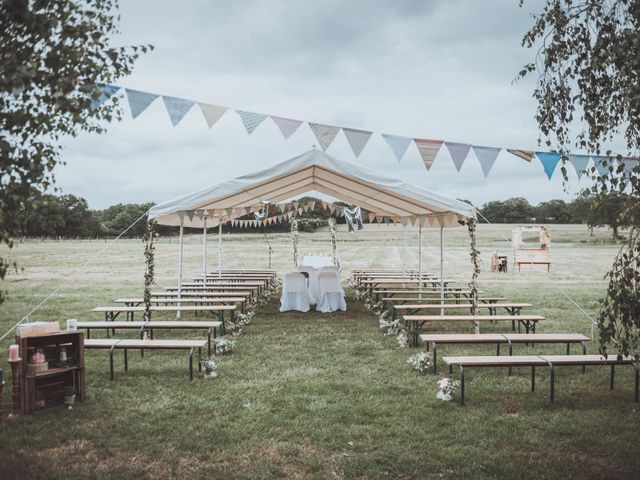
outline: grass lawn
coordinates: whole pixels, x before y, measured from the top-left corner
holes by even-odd
[[[548,374],[540,370],[536,394],[529,393],[529,370],[516,370],[512,378],[499,369],[473,370],[468,373],[466,406],[436,400],[438,376],[416,374],[405,362],[417,349],[402,348],[379,332],[377,317],[365,311],[348,289],[349,311],[330,315],[278,313],[278,298],[259,310],[252,324],[244,330],[232,355],[218,358],[220,378],[213,382],[198,378],[188,381],[186,354],[146,352],[144,359],[131,352],[129,373],[122,372],[122,354],[116,355],[116,381],[109,381],[107,352],[87,351],[87,401],[70,410],[55,407],[0,427],[0,479],[48,478],[247,478],[640,478],[638,435],[640,420],[639,406],[633,402],[633,369],[618,368],[615,391],[608,388],[608,368],[589,368],[584,376],[577,367],[557,371],[555,405],[548,402]],[[102,319],[90,311],[94,306],[110,304],[115,297],[142,293],[143,249],[141,241],[118,241],[99,257],[105,241],[24,242],[11,252],[24,270],[10,274],[3,284],[9,297],[0,310],[0,334],[57,288],[61,289],[30,318],[37,320]],[[606,230],[590,237],[585,227],[552,226],[552,274],[480,274],[481,289],[496,295],[535,304],[531,312],[547,316],[537,331],[591,333],[591,321],[570,300],[574,301],[593,319],[606,286],[603,277],[617,249],[605,242]],[[345,276],[352,267],[394,267],[402,264],[402,229],[368,224],[359,234],[339,233],[339,253]],[[246,234],[224,238],[223,265],[267,268],[267,248],[262,235]],[[466,229],[446,231],[445,276],[467,283],[470,273]],[[494,251],[510,254],[510,226],[479,226],[479,240],[484,269]],[[158,287],[175,284],[177,240],[160,239],[156,264]],[[269,236],[274,247],[273,267],[283,273],[290,268],[291,250],[287,234]],[[328,231],[300,235],[300,253],[330,251]],[[199,236],[187,239],[185,277],[202,273]],[[426,234],[423,262],[426,270],[439,271],[438,231]],[[439,354],[493,354],[493,347],[443,346]],[[564,352],[564,346],[516,346],[515,353]],[[408,265],[417,265],[415,231],[409,234]],[[216,235],[210,235],[210,267],[217,266]],[[483,325],[483,332],[504,332],[508,325]],[[158,339],[183,335],[175,332],[158,332]],[[466,326],[456,325],[439,331],[468,331]],[[6,359],[10,341],[4,340],[0,349]],[[5,411],[9,406],[9,391],[4,389]],[[597,352],[595,341],[588,351]]]

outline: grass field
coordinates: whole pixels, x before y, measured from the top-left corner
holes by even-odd
[[[218,360],[220,376],[214,383],[203,379],[187,380],[185,355],[179,353],[130,355],[130,371],[123,374],[121,354],[116,358],[117,380],[109,382],[107,353],[87,351],[87,401],[71,410],[55,407],[0,427],[0,479],[79,478],[214,478],[237,479],[274,478],[640,478],[638,405],[632,401],[633,370],[618,369],[616,390],[608,390],[608,369],[560,369],[556,376],[556,404],[549,404],[547,372],[539,374],[537,393],[529,393],[529,371],[523,370],[510,377],[500,370],[473,370],[468,374],[466,407],[436,400],[438,376],[415,374],[405,361],[416,350],[398,347],[394,339],[379,334],[377,317],[365,311],[348,290],[348,312],[332,314],[279,314],[277,298],[260,311],[238,339],[236,352]],[[101,255],[105,241],[30,241],[17,245],[12,254],[24,270],[10,275],[3,284],[9,297],[0,310],[1,334],[56,288],[62,288],[33,315],[31,320],[101,319],[90,311],[94,306],[110,304],[117,296],[142,293],[143,245],[139,240],[117,241]],[[604,241],[610,233],[602,231],[591,237],[583,226],[553,226],[551,274],[481,273],[480,285],[487,292],[536,305],[532,312],[547,316],[538,331],[591,333],[591,322],[606,287],[603,277],[617,249]],[[339,233],[339,253],[345,277],[351,268],[402,265],[402,229],[368,225],[358,234]],[[267,268],[267,247],[263,236],[246,234],[224,238],[223,265]],[[468,242],[465,228],[445,232],[445,276],[467,283],[470,273]],[[510,226],[479,226],[478,236],[485,270],[494,251],[510,254]],[[158,287],[176,284],[177,247],[175,238],[159,241],[156,264]],[[291,267],[289,235],[271,235],[274,268],[284,273]],[[185,248],[185,278],[202,273],[200,236],[189,236]],[[422,258],[427,271],[439,271],[438,231],[426,233]],[[329,232],[300,235],[300,253],[330,251]],[[493,353],[489,347],[443,347],[442,354]],[[417,265],[416,235],[410,232],[407,264]],[[210,234],[210,268],[217,267],[216,237]],[[535,352],[562,353],[564,347],[535,347]],[[483,331],[504,331],[505,325],[488,326]],[[6,358],[9,340],[0,345]],[[528,346],[519,346],[516,353],[528,353]],[[5,411],[10,402],[5,388]],[[465,331],[460,324],[448,330]],[[596,353],[596,342],[588,350]]]

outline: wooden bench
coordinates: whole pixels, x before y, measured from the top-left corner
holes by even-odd
[[[207,329],[207,349],[208,355],[211,355],[211,337],[216,338],[216,329],[221,328],[222,322],[216,321],[151,321],[147,322],[141,321],[88,321],[86,322],[80,321],[76,323],[78,329],[82,329],[87,331],[87,339],[90,339],[92,329],[105,329],[107,333],[107,337],[109,337],[109,330],[114,331],[118,329],[130,329],[139,330],[141,339],[145,329],[150,331],[153,337],[153,329],[184,329],[188,330],[199,329]],[[145,351],[141,348],[141,354]]]
[[[437,353],[437,345],[442,344],[496,344],[496,355],[500,356],[500,347],[504,344],[508,344],[508,354],[512,357],[513,349],[513,344],[534,344],[538,343],[547,344],[566,344],[566,354],[570,355],[570,344],[580,344],[582,347],[583,355],[586,355],[586,342],[590,341],[589,337],[582,334],[571,333],[557,334],[532,334],[421,334],[419,337],[425,344],[427,352],[431,347],[433,366],[433,372],[436,373]],[[508,375],[512,373],[511,367],[508,368]]]
[[[403,315],[403,320],[407,330],[407,334],[413,346],[417,346],[418,342],[418,335],[421,328],[427,322],[437,323],[450,322],[465,322],[500,321],[519,322],[524,325],[527,333],[535,333],[536,326],[537,322],[544,320],[545,316],[535,315]]]
[[[633,357],[629,356],[619,359],[615,356],[606,357],[599,355],[547,355],[535,356],[471,356],[443,357],[443,361],[452,368],[457,365],[460,369],[460,380],[461,384],[460,403],[464,406],[465,386],[465,368],[476,367],[531,367],[531,391],[535,392],[535,370],[537,366],[548,367],[550,372],[550,399],[552,403],[555,398],[555,368],[561,366],[590,366],[605,365],[611,367],[610,380],[610,389],[614,388],[614,373],[616,365],[631,365],[635,371],[635,403],[639,400],[640,371]]]
[[[550,270],[551,261],[535,261],[515,259],[515,263],[518,268],[518,272],[521,272],[521,266],[524,265],[545,265],[546,267],[546,271],[549,272]]]
[[[421,299],[419,296],[395,297],[383,297],[382,300],[383,303],[382,308],[383,312],[387,309],[387,305],[390,304],[394,305],[397,304],[413,303],[429,301],[440,302],[441,300],[439,296],[433,296],[429,297],[424,294]],[[503,297],[487,297],[483,296],[478,298],[478,303],[496,303],[507,300]],[[463,300],[457,297],[446,296],[446,292],[445,294],[444,301],[459,304]]]
[[[108,349],[110,358],[110,378],[114,381],[114,367],[113,354],[116,349],[124,349],[124,370],[128,372],[128,349],[159,350],[189,350],[189,371],[190,379],[193,380],[193,352],[197,348],[199,357],[198,366],[199,372],[201,369],[201,351],[206,345],[206,340],[139,340],[117,339],[87,339],[84,343],[85,349]]]
[[[252,291],[248,290],[238,290],[234,289],[229,291],[207,290],[206,295],[208,296],[221,297],[237,297],[241,296],[246,298],[252,296]],[[163,291],[161,292],[151,292],[152,299],[159,298],[178,298],[178,293],[171,291]],[[204,293],[200,292],[181,292],[180,298],[202,297]]]
[[[191,305],[180,306],[174,305],[167,305],[163,306],[150,306],[150,312],[171,312],[175,313],[190,312],[210,312],[217,316],[221,323],[221,335],[225,334],[225,323],[224,312],[230,312],[232,320],[235,318],[235,312],[237,308],[235,305],[203,305],[199,306]],[[142,313],[146,310],[144,306],[101,306],[93,309],[94,312],[100,312],[105,314],[105,321],[110,322],[114,322],[120,313],[130,314],[132,322],[134,313]]]
[[[398,312],[406,311],[409,315],[413,315],[423,310],[446,310],[466,308],[473,310],[473,304],[402,304],[393,306],[393,318],[395,319]],[[481,309],[485,308],[489,310],[489,315],[496,315],[497,308],[504,308],[509,315],[519,315],[523,308],[531,308],[533,304],[525,303],[494,303],[490,304],[482,303],[478,303],[477,308]]]
[[[440,298],[441,294],[444,294],[444,298],[451,298],[457,300],[468,299],[471,295],[471,291],[466,287],[456,287],[448,286],[442,291],[438,288],[430,289],[426,288],[420,289],[374,289],[372,295],[375,302],[385,298],[392,298],[398,295],[420,299],[420,297],[427,298]],[[481,290],[477,290],[479,295],[483,295],[485,292]]]
[[[177,299],[177,297],[163,298],[151,298],[151,304],[158,306],[161,304],[190,304],[201,305],[220,304],[224,305],[237,304],[240,306],[240,311],[244,313],[244,302],[246,301],[246,297],[240,296],[210,297],[190,297]],[[139,306],[145,303],[143,298],[119,298],[114,301],[114,303],[121,303],[127,306]]]

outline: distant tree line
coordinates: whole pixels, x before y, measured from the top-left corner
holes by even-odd
[[[77,238],[116,237],[133,224],[124,237],[141,237],[145,230],[145,217],[138,221],[154,204],[150,203],[134,204],[117,204],[102,210],[91,210],[85,199],[70,194],[56,195],[35,193],[35,201],[23,210],[23,236],[30,237]],[[614,238],[619,238],[619,228],[630,226],[629,221],[621,222],[621,218],[628,218],[624,213],[627,207],[628,198],[618,194],[602,194],[595,196],[581,195],[571,202],[552,200],[532,205],[524,198],[518,197],[502,201],[490,201],[478,209],[480,222],[525,224],[529,223],[548,224],[585,224],[591,227],[608,226],[612,229]],[[325,225],[329,214],[318,201],[313,208],[299,216],[306,220],[300,226],[301,231],[312,231]],[[288,221],[256,229],[225,226],[225,232],[241,232],[255,230],[261,232],[285,232],[289,230]],[[160,235],[170,235],[178,232],[176,227],[159,227]],[[301,206],[315,199],[310,197],[300,198]],[[269,217],[281,212],[269,211]],[[336,205],[347,206],[344,202],[336,202]],[[253,214],[242,218],[253,219]],[[344,223],[344,219],[340,218],[338,223]]]

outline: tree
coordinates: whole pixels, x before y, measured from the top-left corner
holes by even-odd
[[[3,133],[0,137],[0,242],[12,247],[12,238],[22,230],[25,219],[17,214],[33,201],[30,196],[34,188],[45,191],[54,183],[53,169],[60,163],[60,140],[66,136],[77,136],[81,131],[102,132],[102,122],[119,116],[117,99],[104,103],[109,94],[107,86],[123,75],[129,74],[137,57],[148,50],[147,46],[113,48],[110,44],[110,37],[117,32],[117,0],[0,0],[0,129]],[[6,258],[0,256],[0,279],[4,278],[8,267]]]
[[[530,223],[534,215],[534,210],[530,203],[525,199],[521,197],[516,197],[503,201],[492,201],[484,205],[480,212],[490,223]]]
[[[587,218],[587,223],[591,228],[601,226],[609,226],[612,230],[613,240],[620,240],[619,229],[621,227],[628,226],[629,217],[625,215],[627,204],[629,200],[627,196],[612,192],[610,193],[601,193],[594,197]]]
[[[541,202],[534,210],[534,214],[538,223],[551,223],[562,224],[571,223],[572,219],[570,214],[569,207],[563,200],[556,199],[545,202]]]
[[[535,17],[533,26],[523,39],[523,46],[537,49],[535,59],[521,70],[519,77],[537,73],[537,82],[533,95],[538,104],[536,119],[545,143],[562,154],[564,179],[569,151],[575,148],[597,155],[604,153],[606,158],[600,159],[590,173],[594,183],[589,192],[594,195],[628,196],[618,221],[635,225],[640,203],[640,172],[637,159],[627,158],[621,154],[615,155],[606,146],[617,136],[623,136],[626,157],[638,156],[640,148],[640,2],[632,0],[548,0],[543,11]],[[613,345],[618,354],[633,354],[640,359],[640,306],[638,299],[640,288],[640,230],[634,226],[608,272],[609,286],[598,317],[601,353]]]

